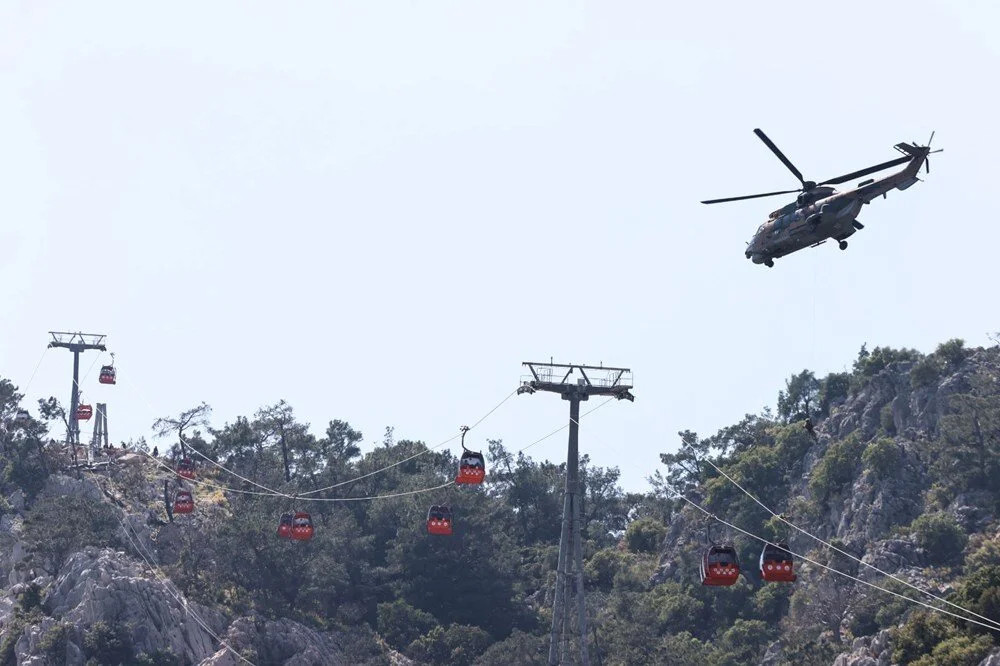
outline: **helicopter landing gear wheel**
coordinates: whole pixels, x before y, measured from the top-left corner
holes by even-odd
[[[764,260],[764,265],[768,267],[768,268],[772,268],[774,265],[773,259],[768,258]]]
[[[848,246],[848,244],[846,240],[843,240],[839,241],[839,246],[840,250],[846,250]]]

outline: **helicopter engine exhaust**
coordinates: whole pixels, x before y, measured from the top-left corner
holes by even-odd
[[[805,221],[811,226],[815,227],[825,221],[832,221],[835,217],[834,212],[830,204],[824,204],[819,211],[808,217]]]

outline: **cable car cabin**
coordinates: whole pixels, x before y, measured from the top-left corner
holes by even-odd
[[[478,452],[464,451],[460,461],[459,472],[456,478],[456,483],[463,484],[481,484],[485,477],[485,463],[483,455]]]
[[[453,531],[452,526],[453,521],[452,514],[450,507],[446,506],[433,505],[430,508],[427,519],[427,530],[429,534],[436,535],[452,535]]]
[[[292,539],[293,515],[289,513],[281,515],[277,532],[279,538],[288,539]]]
[[[187,479],[194,479],[195,475],[194,465],[192,460],[188,458],[183,458],[178,466],[177,473],[180,477]]]
[[[23,425],[27,424],[30,420],[30,414],[27,410],[23,409],[18,409],[15,415],[14,420],[15,425]]]
[[[93,413],[92,406],[88,404],[80,404],[77,409],[76,416],[77,420],[89,420],[92,416]]]
[[[795,573],[792,555],[787,550],[788,546],[784,542],[776,545],[767,543],[762,550],[759,563],[761,576],[766,582],[795,582],[797,578]]]
[[[701,581],[703,585],[714,586],[729,586],[737,582],[740,572],[739,558],[733,546],[729,545],[713,545],[705,553],[700,568]]]
[[[106,365],[101,368],[99,376],[99,383],[112,385],[116,384],[116,371],[114,367],[110,365]]]
[[[173,508],[173,512],[177,514],[185,514],[192,513],[194,509],[194,502],[192,494],[190,491],[182,490],[178,490],[175,496]]]
[[[293,540],[302,541],[308,541],[314,536],[314,528],[312,523],[310,514],[303,512],[298,512],[293,515],[290,535]]]

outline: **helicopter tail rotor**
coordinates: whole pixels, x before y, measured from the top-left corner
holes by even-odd
[[[926,172],[929,174],[929,154],[943,152],[943,149],[929,150],[935,134],[935,131],[932,131],[926,146],[928,150],[927,154],[928,156],[925,160],[925,164]]]

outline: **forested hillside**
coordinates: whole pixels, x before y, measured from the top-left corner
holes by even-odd
[[[213,428],[206,404],[159,420],[154,429],[161,437],[137,441],[107,457],[114,462],[76,474],[68,451],[49,439],[62,436],[64,414],[55,400],[28,407],[12,382],[0,379],[0,582],[0,666],[16,664],[545,664],[560,526],[564,465],[537,459],[501,441],[482,442],[471,431],[468,444],[484,450],[489,471],[483,486],[455,487],[456,446],[429,450],[424,442],[396,440],[388,428],[381,445],[363,453],[362,436],[345,420],[332,419],[321,433],[300,421],[285,402]],[[752,415],[707,437],[683,431],[643,493],[624,493],[616,470],[582,461],[590,651],[594,664],[942,664],[978,664],[989,656],[1000,634],[864,585],[860,580],[960,615],[960,611],[861,565],[854,557],[985,618],[1000,619],[1000,348],[971,349],[951,340],[930,354],[886,348],[862,349],[851,371],[817,378],[809,370],[795,374],[778,394],[776,410]],[[796,559],[796,583],[762,583],[756,564],[763,543],[708,518],[693,504],[751,534],[779,542],[816,563]],[[732,587],[703,587],[697,569],[709,537],[734,543],[743,565],[740,580]],[[194,513],[169,515],[164,501],[176,488],[181,439],[196,465]],[[310,511],[316,534],[308,543],[277,538],[279,515],[302,510]],[[455,532],[451,537],[428,536],[425,522],[431,503],[452,506]]]

